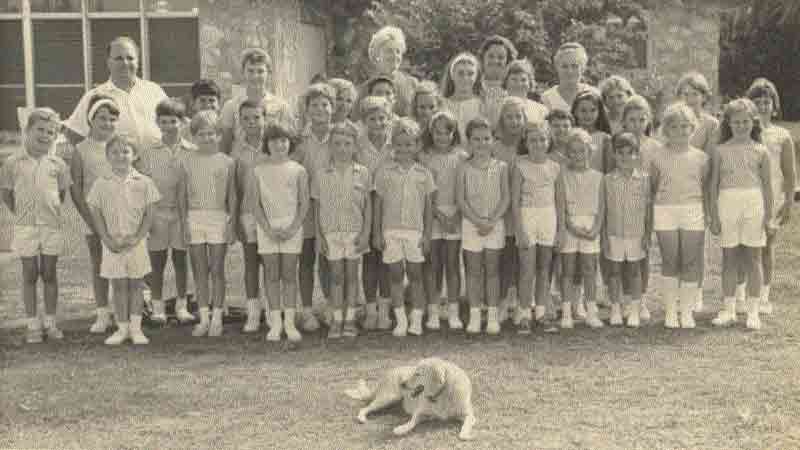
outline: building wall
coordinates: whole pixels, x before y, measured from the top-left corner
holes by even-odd
[[[327,51],[327,29],[325,25],[303,23],[303,1],[293,0],[208,0],[201,3],[200,21],[201,72],[204,77],[215,79],[220,82],[227,95],[241,88],[241,75],[239,57],[243,49],[250,47],[260,47],[266,49],[273,59],[273,90],[288,99],[297,95],[306,87],[314,73],[325,72]]]

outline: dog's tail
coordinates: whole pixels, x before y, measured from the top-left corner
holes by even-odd
[[[367,386],[366,381],[362,379],[363,380],[359,380],[358,385],[354,388],[345,390],[345,394],[354,399],[364,401],[371,401],[374,397],[374,391]]]

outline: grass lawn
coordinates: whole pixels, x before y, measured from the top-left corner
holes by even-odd
[[[698,314],[697,330],[664,330],[657,276],[650,296],[655,321],[639,330],[614,328],[592,331],[579,324],[575,330],[550,336],[538,330],[530,337],[519,337],[507,329],[500,337],[467,339],[463,334],[444,332],[400,340],[385,334],[367,334],[354,341],[328,342],[313,333],[296,349],[264,342],[264,334],[242,336],[238,323],[227,325],[224,338],[191,338],[189,326],[149,330],[150,346],[106,348],[101,337],[88,335],[90,304],[87,280],[89,268],[78,222],[74,219],[69,249],[58,267],[62,290],[61,311],[74,318],[64,323],[65,341],[33,346],[24,344],[21,329],[0,329],[0,448],[97,449],[422,449],[800,449],[800,351],[800,304],[800,217],[782,232],[772,297],[778,312],[765,320],[761,332],[745,331],[743,323],[728,329],[713,329],[709,323],[720,305],[718,267],[711,267],[711,280],[706,287],[706,312]],[[407,419],[398,409],[375,415],[371,424],[359,425],[354,420],[359,404],[342,394],[362,377],[373,383],[384,369],[435,355],[457,363],[471,376],[478,419],[475,442],[457,441],[458,423],[426,423],[404,438],[393,437],[391,429]],[[18,262],[0,269],[0,322],[21,317]],[[238,248],[229,257],[229,285],[234,303],[242,299]],[[712,265],[718,263],[717,252],[709,258]]]

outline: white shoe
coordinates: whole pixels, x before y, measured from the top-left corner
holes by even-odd
[[[686,297],[685,295],[681,295],[680,304],[680,327],[684,329],[693,329],[697,326],[693,316],[694,311],[697,305],[697,298]]]
[[[466,331],[469,334],[479,334],[481,330],[481,308],[474,308],[470,307],[470,313],[469,322]]]
[[[319,329],[320,325],[319,321],[313,311],[309,310],[307,311],[303,311],[302,315],[303,317],[302,327],[304,331],[311,332],[317,331]]]
[[[138,345],[145,345],[149,344],[149,340],[143,333],[141,326],[142,316],[131,315],[130,319],[131,319],[129,327],[129,336],[131,339],[133,344]]]
[[[408,326],[407,321],[402,321],[398,320],[396,325],[391,334],[395,337],[404,337],[407,335],[408,331]]]
[[[459,330],[463,329],[464,325],[460,319],[459,311],[460,305],[459,303],[450,303],[448,306],[448,316],[447,318],[448,322],[448,326],[450,330]]]
[[[510,305],[509,300],[505,299],[500,302],[500,303],[497,307],[498,312],[497,317],[497,321],[501,323],[505,322],[508,318],[508,313]]]
[[[257,332],[260,326],[261,312],[259,301],[251,299],[247,301],[247,319],[245,324],[242,330],[243,333],[253,333]]]
[[[536,305],[534,309],[534,317],[535,321],[540,322],[545,318],[546,312],[546,307],[543,305]]]
[[[112,321],[109,312],[104,312],[102,313],[98,312],[95,322],[91,325],[90,329],[90,333],[95,334],[105,334],[112,325]]]
[[[749,299],[749,309],[747,315],[746,328],[753,330],[758,330],[761,328],[760,313],[760,305],[761,301],[759,298]]]
[[[104,343],[107,345],[114,346],[119,345],[123,343],[130,337],[129,328],[129,323],[118,323],[118,327],[117,331],[106,339]]]
[[[295,322],[295,308],[288,308],[284,310],[284,321],[283,326],[287,336],[287,339],[291,342],[299,342],[302,340],[302,336],[299,331],[296,327]]]
[[[152,300],[152,314],[150,318],[151,321],[161,324],[165,324],[167,321],[165,310],[165,305],[163,300]]]
[[[522,309],[519,305],[517,305],[513,307],[512,316],[512,321],[515,326],[519,326],[524,316]]]
[[[561,328],[566,329],[570,329],[574,328],[574,322],[572,316],[572,309],[571,302],[562,302],[562,309]]]
[[[589,303],[587,306],[587,314],[586,323],[590,328],[595,329],[603,328],[604,326],[603,322],[599,319],[598,314],[599,314],[598,309],[596,303]]]
[[[611,306],[610,325],[615,326],[623,326],[623,315],[621,311],[621,305],[618,303],[613,303]],[[629,318],[633,311],[633,306],[630,304],[626,305],[628,312],[628,316]]]
[[[627,318],[627,326],[633,328],[638,328],[640,325],[640,306],[641,306],[640,302],[632,301],[630,304],[630,312]]]
[[[486,331],[488,335],[496,335],[500,333],[500,323],[498,319],[498,309],[490,307],[487,312],[487,322]]]
[[[671,329],[675,329],[680,328],[680,323],[678,318],[677,303],[674,299],[665,299],[665,320],[664,324],[665,328]]]
[[[406,333],[416,336],[420,336],[423,334],[422,323],[422,318],[423,314],[422,310],[414,309],[410,315],[410,323]]]
[[[646,305],[646,304],[643,299],[639,309],[639,317],[641,321],[648,322],[651,320],[651,315],[649,310]]]
[[[222,336],[223,332],[223,318],[224,310],[220,308],[214,308],[212,312],[212,318],[209,326],[208,337],[217,337]]]
[[[283,330],[283,323],[282,314],[280,310],[276,311],[270,311],[270,318],[269,322],[270,330],[266,336],[266,340],[271,342],[275,342],[280,341]]]
[[[735,324],[737,320],[736,317],[736,313],[732,314],[728,311],[723,309],[719,311],[717,316],[711,322],[713,326],[722,327],[730,326]]]
[[[430,330],[440,330],[440,304],[432,304],[428,306],[428,319],[426,323],[426,327]]]
[[[378,314],[377,329],[385,331],[391,329],[392,323],[389,314],[390,304],[379,300],[378,305]]]
[[[694,311],[697,312],[702,312],[704,309],[704,299],[702,294],[702,290],[699,290],[700,292],[697,296],[695,303],[693,307]]]
[[[581,320],[586,320],[587,316],[587,312],[583,301],[580,301],[576,303],[575,308],[574,315],[576,319]]]
[[[205,321],[202,320],[194,326],[192,330],[192,337],[198,337],[207,336],[209,332],[210,325],[210,321],[207,320]]]
[[[773,314],[773,304],[769,301],[763,302],[765,301],[761,301],[761,303],[759,307],[759,311],[761,315],[762,314],[769,316]]]
[[[175,307],[177,320],[181,323],[186,323],[193,322],[196,318],[188,311],[187,298],[177,298]]]

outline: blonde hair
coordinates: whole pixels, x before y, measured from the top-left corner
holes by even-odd
[[[407,135],[410,136],[416,140],[419,140],[421,135],[421,129],[417,122],[407,117],[403,117],[394,122],[392,127],[391,138],[393,144],[397,138],[403,135]]]
[[[506,129],[504,121],[503,116],[506,111],[511,108],[516,107],[521,111],[523,116],[524,122],[527,122],[527,115],[525,109],[525,104],[524,99],[521,98],[508,96],[503,99],[499,112],[499,118],[496,126],[496,130],[498,133],[505,134],[507,130]]]
[[[378,110],[385,112],[390,117],[392,113],[392,107],[386,98],[377,96],[367,96],[362,99],[360,105],[360,111],[362,116],[366,116],[375,111]]]
[[[368,56],[371,62],[375,63],[379,55],[380,49],[386,44],[390,42],[398,42],[402,54],[406,52],[406,42],[404,33],[400,28],[393,26],[385,26],[372,35],[368,49]]]
[[[37,107],[32,110],[29,114],[26,122],[25,131],[30,130],[36,123],[44,121],[49,122],[55,123],[56,125],[60,125],[60,116],[56,111],[49,107]]]
[[[350,92],[353,98],[357,98],[357,90],[354,84],[349,80],[341,78],[332,78],[327,81],[328,84],[336,90],[337,95],[341,92],[346,91]]]
[[[564,142],[568,143],[572,143],[574,141],[580,141],[588,147],[592,146],[592,138],[590,134],[585,130],[579,127],[572,127],[568,132],[565,138]]]
[[[588,62],[588,55],[584,46],[577,42],[568,42],[561,45],[556,52],[553,58],[554,64],[557,65],[559,60],[569,52],[575,52],[579,62],[582,66],[586,66]]]
[[[635,91],[627,79],[618,75],[612,75],[601,81],[599,85],[599,90],[601,91],[603,99],[607,101],[607,97],[613,90],[620,90],[626,93],[629,97],[635,95]]]
[[[754,141],[761,142],[762,127],[759,113],[757,108],[753,101],[748,98],[739,98],[730,102],[725,106],[720,126],[720,135],[719,142],[723,143],[731,139],[733,135],[730,124],[732,116],[739,113],[745,113],[749,115],[753,123],[750,136]]]
[[[506,66],[506,70],[503,78],[502,85],[503,89],[507,89],[508,80],[511,75],[520,74],[526,74],[529,78],[529,82],[530,84],[529,89],[533,88],[535,81],[535,70],[529,59],[523,58],[525,59],[518,59],[511,62]]]
[[[675,95],[680,96],[681,89],[686,85],[702,93],[705,96],[704,103],[711,97],[712,93],[711,87],[708,81],[704,75],[696,71],[690,71],[681,76],[676,84]]]
[[[126,135],[122,134],[116,134],[106,143],[105,148],[106,156],[109,151],[117,145],[122,145],[130,147],[134,155],[138,155],[139,150],[136,144],[132,138]]]
[[[203,128],[210,127],[214,129],[219,133],[218,121],[218,117],[216,113],[208,110],[204,110],[197,113],[192,119],[189,126],[191,134],[194,136]]]
[[[621,115],[623,122],[632,111],[644,111],[647,115],[649,119],[649,122],[645,131],[645,135],[649,136],[652,132],[653,122],[653,116],[652,109],[648,101],[640,95],[634,94],[626,101]]]
[[[356,125],[349,120],[345,119],[344,121],[333,124],[333,125],[330,131],[331,138],[335,134],[340,135],[347,136],[352,138],[355,143],[358,139],[359,131]]]
[[[664,111],[662,121],[663,126],[665,127],[677,120],[687,120],[692,123],[695,129],[697,129],[698,119],[692,108],[688,106],[684,101],[671,103]]]

